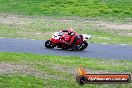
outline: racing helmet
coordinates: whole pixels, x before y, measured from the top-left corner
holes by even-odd
[[[72,28],[68,28],[68,35],[72,35],[70,34],[74,32],[74,30]]]

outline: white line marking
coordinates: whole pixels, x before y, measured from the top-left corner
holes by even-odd
[[[103,44],[109,44],[107,43],[100,43]]]
[[[14,38],[17,39],[26,39],[24,38]]]
[[[0,37],[1,38],[6,38],[4,37]]]
[[[27,39],[25,38],[14,38],[17,39]],[[37,40],[35,39],[28,39],[31,40]]]
[[[128,45],[126,44],[119,44],[122,45]]]

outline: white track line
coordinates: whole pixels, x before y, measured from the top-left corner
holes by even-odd
[[[100,43],[103,44],[109,44],[107,43]]]
[[[123,45],[123,46],[128,44],[121,44],[119,45]]]
[[[0,37],[1,38],[6,38],[4,37]]]

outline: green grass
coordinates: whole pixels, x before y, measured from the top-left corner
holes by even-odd
[[[0,3],[0,12],[3,13],[12,13],[16,14],[31,15],[38,15],[42,16],[46,15],[51,16],[75,16],[88,17],[86,16],[94,17],[98,16],[105,17],[114,17],[112,16],[119,17],[132,17],[132,7],[131,5],[132,1],[130,0],[82,0],[64,0],[66,1],[58,0],[24,0],[1,0]]]
[[[103,27],[97,26],[99,24],[93,21],[84,21],[84,19],[76,18],[59,18],[49,17],[39,18],[32,17],[34,18],[19,16],[12,16],[9,15],[5,18],[1,16],[1,18],[2,20],[6,20],[8,22],[3,21],[1,22],[5,22],[0,24],[0,37],[13,38],[22,38],[33,39],[46,40],[50,38],[55,31],[58,31],[70,27],[74,28],[77,33],[80,34],[88,34],[92,35],[92,38],[88,41],[92,42],[103,43],[119,44],[122,43],[132,45],[132,36],[126,35],[127,36],[121,35],[119,34],[122,33],[126,33],[126,32],[130,33],[132,32],[131,30],[127,30],[121,29],[122,30],[115,29],[111,29]],[[16,18],[14,19],[13,17],[14,17]],[[104,22],[105,24],[105,21]]]
[[[90,42],[105,43],[117,44],[121,43],[128,44],[132,45],[132,36],[126,35],[124,37],[124,33],[126,33],[126,29],[125,31],[123,27],[120,31],[120,29],[112,29],[112,30],[108,28],[97,26],[96,22],[93,21],[102,21],[105,23],[109,22],[112,23],[116,24],[117,23],[121,24],[123,23],[131,25],[132,9],[131,11],[132,7],[131,5],[132,1],[130,0],[78,0],[64,0],[66,1],[58,0],[0,0],[0,12],[1,16],[0,17],[1,21],[0,26],[0,37],[13,38],[18,38],[37,39],[46,40],[51,37],[52,34],[56,31],[70,27],[73,27],[78,34],[82,34],[83,33],[92,35],[92,40],[91,38]],[[131,33],[132,31],[127,31],[127,33]],[[2,13],[6,14],[3,17]],[[13,15],[8,15],[10,14],[15,14]]]
[[[42,88],[43,82],[44,81],[40,79],[35,77],[36,76],[26,75],[22,75],[18,74],[20,75],[0,75],[0,87],[3,88]]]
[[[102,73],[106,72],[115,73],[128,73],[132,74],[132,61],[122,60],[114,60],[106,59],[108,60],[103,59],[83,58],[77,57],[73,57],[67,56],[69,57],[59,56],[54,56],[44,55],[20,53],[6,53],[2,52],[4,53],[0,53],[0,64],[3,68],[4,65],[8,65],[10,66],[4,69],[7,73],[5,73],[2,71],[0,71],[0,86],[4,88],[19,88],[17,87],[24,88],[40,88],[44,87],[49,88],[56,88],[60,87],[67,88],[87,88],[85,87],[94,88],[109,88],[113,87],[117,88],[121,88],[123,87],[128,88],[132,87],[132,84],[90,84],[82,86],[81,86],[76,83],[75,76],[77,68],[81,65],[80,64],[86,69],[87,69],[87,74],[90,71],[98,73],[98,72],[102,71]],[[11,71],[13,68],[14,65],[14,69],[15,70]]]

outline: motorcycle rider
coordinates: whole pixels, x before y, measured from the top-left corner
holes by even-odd
[[[62,30],[62,32],[66,32],[67,33],[63,36],[62,40],[64,41],[62,42],[68,45],[66,46],[72,49],[75,48],[75,45],[77,33],[71,28],[69,28],[65,30]]]

